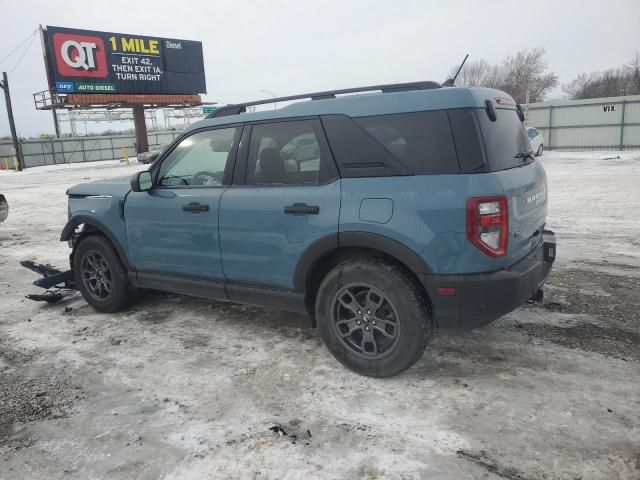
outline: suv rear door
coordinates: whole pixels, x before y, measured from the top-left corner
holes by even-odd
[[[507,198],[509,209],[509,234],[507,252],[508,263],[515,263],[533,250],[542,240],[542,230],[546,221],[547,207],[546,175],[542,166],[534,157],[525,128],[514,108],[501,108],[495,108],[496,120],[492,122],[481,109],[477,113],[487,153],[489,169],[497,177]]]
[[[322,238],[337,245],[337,237],[340,201],[340,183],[335,165],[318,118],[285,121],[281,120],[255,124],[244,131],[232,185],[222,196],[220,210],[220,241],[223,269],[229,285],[227,291],[231,300],[241,300],[242,286],[265,286],[274,288],[293,289],[295,268],[304,252],[316,241]]]

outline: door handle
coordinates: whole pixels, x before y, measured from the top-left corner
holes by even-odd
[[[304,203],[295,203],[295,204],[284,207],[284,213],[287,214],[299,215],[318,214],[320,209],[319,210],[319,206],[314,206],[308,205]]]
[[[209,211],[209,205],[207,204],[203,204],[196,202],[191,202],[182,206],[182,210],[188,212],[196,213],[204,211]]]

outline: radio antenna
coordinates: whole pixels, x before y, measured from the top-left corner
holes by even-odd
[[[469,56],[469,54],[466,54],[458,69],[453,77],[447,80],[443,83],[443,86],[448,86],[450,87],[455,86],[455,82],[458,76]]]

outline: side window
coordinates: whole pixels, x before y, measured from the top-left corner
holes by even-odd
[[[331,179],[331,165],[332,159],[324,143],[324,138],[319,138],[312,120],[293,121],[253,125],[247,163],[247,183],[255,185],[284,184],[312,184]]]
[[[446,111],[422,112],[384,115],[380,116],[355,118],[354,120],[406,167],[416,174],[447,173],[456,173],[460,170],[448,117]]]
[[[530,127],[527,131],[529,139],[533,139],[537,134],[537,131],[535,129],[531,128]]]
[[[238,141],[240,127],[233,127],[200,132],[183,139],[161,163],[158,178],[158,184],[164,186],[217,186],[222,184],[225,168]]]

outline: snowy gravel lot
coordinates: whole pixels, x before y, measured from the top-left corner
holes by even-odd
[[[0,189],[10,204],[9,218],[0,227],[0,479],[235,479],[361,478],[368,479],[640,479],[640,152],[604,153],[545,153],[543,161],[548,174],[550,202],[548,226],[558,234],[558,259],[541,305],[524,307],[486,327],[457,336],[439,333],[420,362],[402,375],[384,380],[361,377],[340,366],[323,347],[317,331],[301,329],[298,316],[275,311],[213,302],[159,293],[149,294],[127,312],[108,315],[95,313],[78,295],[52,306],[30,302],[23,295],[39,290],[31,285],[36,276],[18,265],[26,259],[66,267],[68,249],[58,238],[66,220],[66,189],[73,184],[131,173],[143,167],[110,162],[30,169],[22,173],[0,172]],[[279,423],[286,435],[269,429]]]

